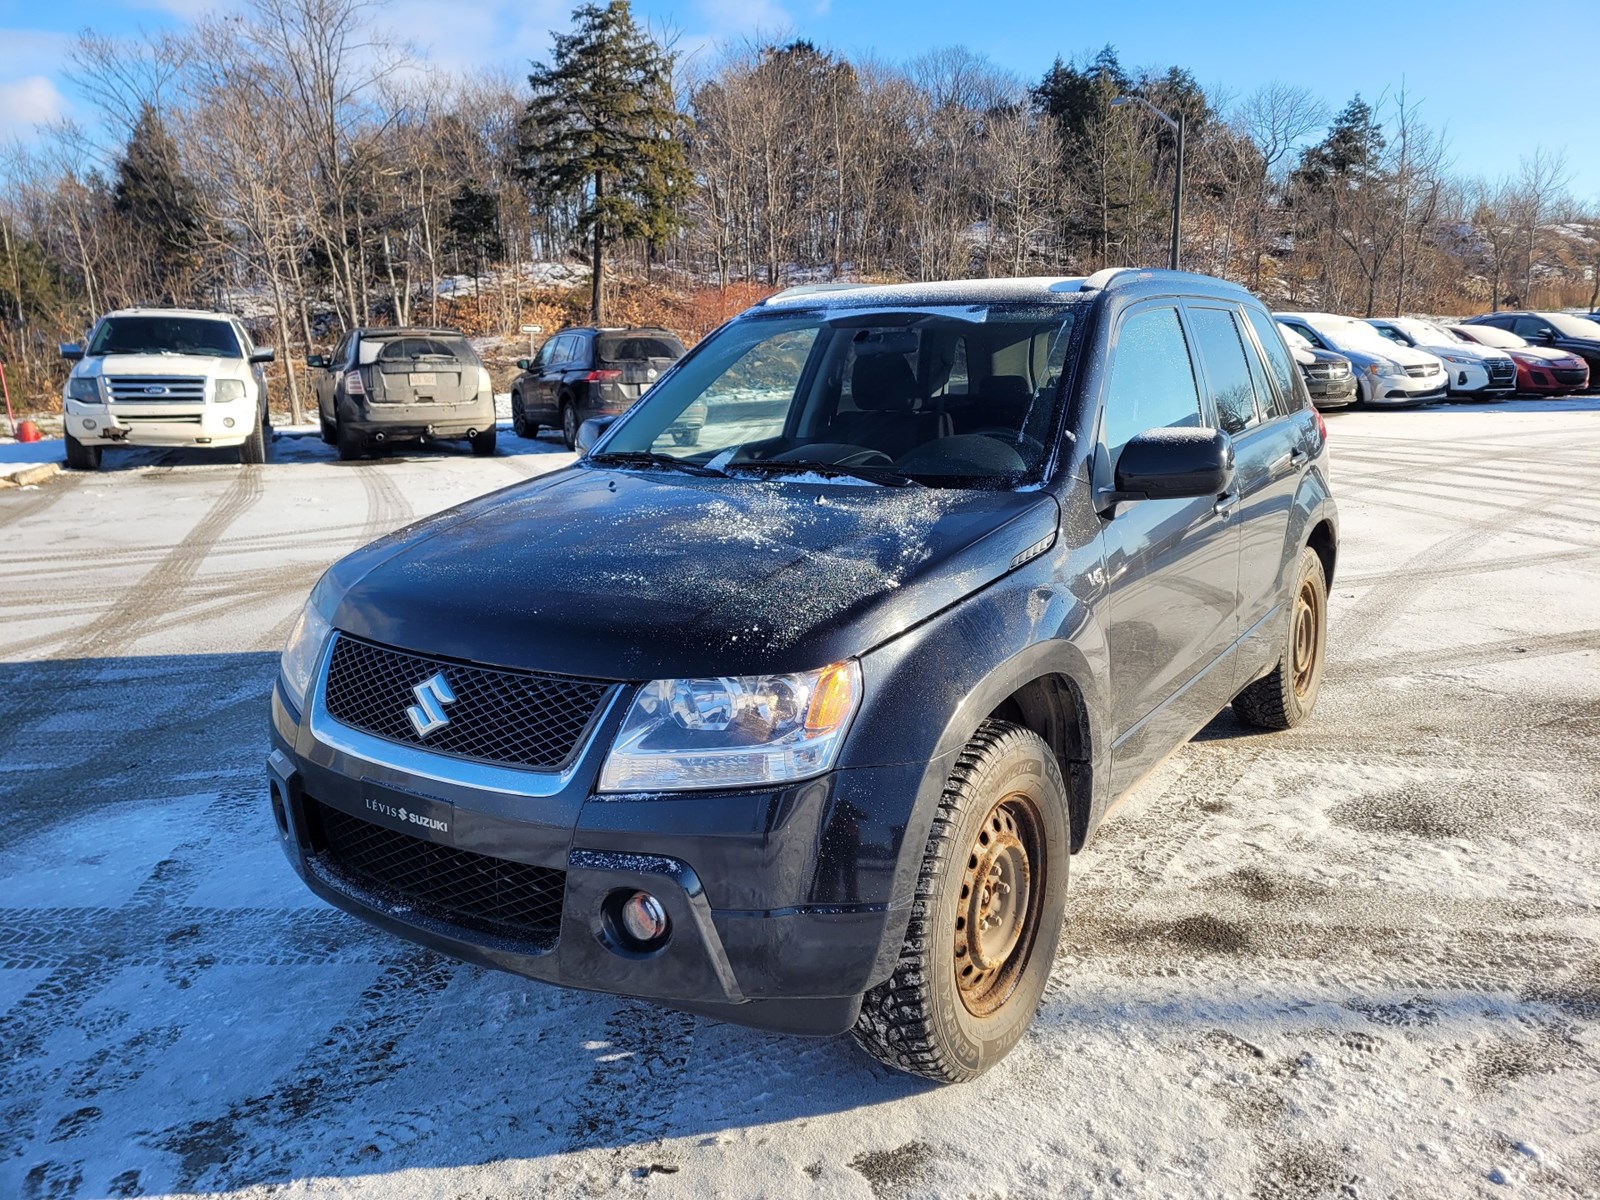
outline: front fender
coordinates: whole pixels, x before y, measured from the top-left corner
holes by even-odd
[[[908,901],[914,890],[934,812],[957,755],[988,716],[1022,686],[1052,673],[1066,678],[1081,699],[1082,761],[1062,763],[1072,786],[1088,789],[1089,829],[1107,806],[1108,756],[1094,752],[1103,740],[1106,646],[1088,603],[1059,581],[1068,578],[1067,559],[1098,555],[1097,543],[1069,551],[1060,546],[862,658],[865,697],[839,764],[844,770],[903,764],[921,771],[916,791],[875,797],[869,813],[828,814],[825,828],[835,819],[861,822],[860,836],[894,845],[892,879],[879,880],[879,895],[894,904]],[[1078,572],[1086,581],[1099,576],[1087,563]]]

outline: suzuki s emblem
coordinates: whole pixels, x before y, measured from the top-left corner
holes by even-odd
[[[149,395],[166,395],[168,390],[165,386],[148,386],[143,389],[144,394]]]
[[[449,724],[449,719],[443,708],[455,702],[456,697],[443,673],[438,672],[412,689],[417,700],[416,704],[408,707],[405,712],[419,737],[425,738],[435,731]]]

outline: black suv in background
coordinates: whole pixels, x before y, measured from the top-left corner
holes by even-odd
[[[322,440],[337,447],[341,459],[356,459],[377,445],[461,438],[468,440],[475,455],[492,456],[496,448],[496,419],[491,378],[467,338],[458,330],[415,328],[361,328],[346,332],[330,355],[309,355],[305,363],[313,370]]]
[[[1520,311],[1506,311],[1477,316],[1464,321],[1468,325],[1486,325],[1509,331],[1520,336],[1534,346],[1565,351],[1583,359],[1589,364],[1589,390],[1600,390],[1600,323],[1588,318],[1564,313]]]
[[[686,352],[680,340],[671,332],[655,328],[575,328],[562,330],[545,342],[534,359],[519,359],[516,364],[522,373],[513,382],[511,396],[513,428],[520,437],[534,438],[542,426],[559,429],[568,448],[575,449],[578,428],[589,418],[618,414],[630,406]],[[704,421],[704,409],[686,413],[671,432],[677,445],[694,446]]]
[[[789,291],[747,311],[700,344],[623,417],[582,427],[586,456],[565,469],[467,503],[343,558],[319,580],[286,647],[271,703],[270,801],[285,853],[313,892],[381,927],[459,958],[553,983],[638,997],[767,1029],[855,1038],[883,1062],[940,1081],[970,1080],[1007,1054],[1034,1018],[1064,921],[1070,855],[1091,840],[1108,806],[1229,703],[1246,723],[1280,730],[1304,721],[1318,698],[1337,539],[1324,424],[1268,311],[1248,292],[1214,278],[1162,271],[1105,270],[1095,276]],[[672,433],[696,404],[710,407],[699,448],[681,446]]]

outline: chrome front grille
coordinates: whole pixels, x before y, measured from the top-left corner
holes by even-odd
[[[183,403],[202,404],[206,398],[206,376],[155,376],[105,376],[105,384],[112,403],[156,403],[160,404]]]
[[[1503,359],[1490,359],[1485,362],[1491,386],[1510,386],[1514,384],[1516,375],[1516,368],[1513,360],[1507,358]]]
[[[615,685],[602,681],[485,667],[398,650],[339,633],[331,655],[325,688],[325,708],[334,720],[385,739],[453,757],[547,771],[564,769],[583,745],[591,725]],[[417,689],[437,676],[444,676],[448,700],[437,707],[446,719],[421,734],[407,711],[424,703]]]
[[[1423,364],[1421,365],[1408,365],[1405,369],[1407,376],[1415,378],[1427,378],[1440,373],[1441,369],[1438,364]]]

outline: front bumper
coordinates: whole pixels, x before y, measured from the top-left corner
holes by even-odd
[[[563,986],[634,996],[779,1032],[832,1035],[853,1025],[865,990],[892,972],[909,912],[903,905],[859,900],[855,876],[862,847],[827,835],[832,813],[863,810],[888,788],[916,788],[921,767],[841,770],[820,778],[765,791],[593,797],[587,750],[567,774],[545,776],[423,754],[332,722],[317,699],[303,721],[274,687],[268,777],[283,851],[309,888],[324,899],[386,930],[459,959]],[[429,853],[452,862],[522,864],[560,873],[559,917],[537,932],[489,926],[345,870],[321,825],[329,809],[434,848]],[[671,929],[663,946],[643,953],[620,944],[606,915],[618,894],[639,890],[655,895],[667,911]],[[615,702],[597,723],[593,742],[603,751],[621,715]]]
[[[1307,389],[1315,407],[1322,409],[1327,409],[1347,406],[1356,402],[1359,396],[1355,376],[1348,374],[1338,378],[1306,378]]]
[[[252,433],[256,411],[254,403],[249,397],[229,402],[124,405],[91,404],[71,399],[63,401],[65,429],[76,439],[84,444],[171,447],[202,445],[225,447],[241,445]]]
[[[1414,377],[1407,375],[1367,375],[1364,384],[1364,395],[1369,404],[1384,406],[1405,406],[1429,403],[1443,399],[1447,394],[1446,376],[1441,373],[1430,377]]]

